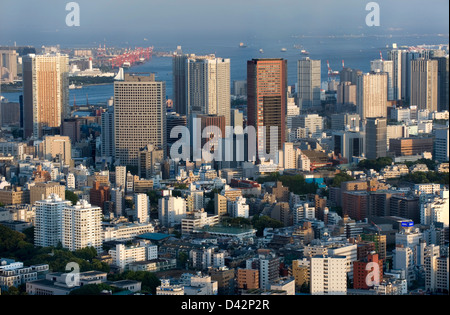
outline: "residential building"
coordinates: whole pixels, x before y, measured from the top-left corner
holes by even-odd
[[[310,290],[312,295],[346,295],[347,291],[347,273],[346,258],[338,256],[320,256],[319,255],[311,257],[311,273]]]
[[[36,201],[36,211],[34,235],[34,245],[40,247],[49,247],[53,246],[55,247],[62,242],[63,234],[63,214],[64,208],[71,205],[71,201],[65,201],[56,194],[51,194],[43,200]]]
[[[87,247],[94,247],[99,252],[101,251],[103,242],[102,237],[102,212],[101,208],[91,205],[85,200],[80,200],[76,205],[64,207],[62,215],[62,246],[72,251],[73,251]]]
[[[55,54],[38,55],[30,54],[23,58],[23,114],[24,136],[26,138],[33,136],[40,139],[44,134],[44,129],[49,128],[53,128],[60,129],[63,118],[69,116],[69,92],[68,85],[69,58],[67,55]]]

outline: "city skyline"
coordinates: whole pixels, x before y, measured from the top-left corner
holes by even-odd
[[[0,295],[112,295],[181,296],[164,306],[166,311],[281,310],[294,300],[277,296],[306,296],[449,295],[449,218],[450,192],[448,0],[388,0],[370,1],[230,0],[222,3],[204,0],[56,1],[3,0],[0,6],[0,234]]]

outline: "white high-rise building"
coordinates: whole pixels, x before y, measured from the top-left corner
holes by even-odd
[[[76,188],[75,175],[72,173],[68,173],[66,177],[66,188],[69,190],[74,189]]]
[[[449,227],[449,209],[450,205],[449,198],[449,190],[440,190],[440,196],[430,195],[423,197],[420,206],[421,224],[426,225],[431,225],[437,222],[442,223],[445,227]]]
[[[108,252],[111,256],[113,265],[119,267],[122,271],[126,269],[129,264],[136,262],[143,261],[147,261],[147,250],[145,246],[133,246],[127,247],[123,244],[117,244],[115,248],[116,249],[112,249]]]
[[[139,223],[148,223],[150,218],[149,211],[150,207],[150,203],[149,196],[146,194],[140,193],[142,194],[136,194],[134,195],[135,215],[135,220],[136,218]]]
[[[189,122],[193,114],[199,114],[225,116],[226,127],[231,125],[230,110],[231,93],[230,86],[230,59],[217,58],[213,55],[202,56],[188,55],[186,61],[185,76],[186,74],[186,104],[187,108],[186,112]]]
[[[423,238],[423,234],[419,230],[412,227],[411,225],[407,227],[402,227],[400,232],[396,233],[395,237],[395,241],[396,247],[394,251],[394,269],[402,269],[406,271],[406,278],[409,284],[416,279],[416,274],[414,270],[415,267],[420,265],[422,260],[421,255],[421,241]],[[405,222],[407,226],[408,222]]]
[[[285,142],[283,145],[283,150],[282,154],[283,154],[282,158],[279,159],[282,164],[280,163],[279,167],[286,169],[286,170],[293,169],[297,169],[297,151],[298,150],[294,149],[293,143],[289,142]]]
[[[448,254],[445,256],[440,254],[440,246],[430,245],[425,248],[424,268],[425,272],[425,289],[430,291],[434,293],[441,293],[448,292],[449,288],[449,259]]]
[[[64,200],[55,194],[51,194],[47,199],[36,202],[35,232],[35,246],[44,247],[58,246],[58,245],[62,240],[62,215],[64,207],[72,205],[70,201]]]
[[[102,212],[101,208],[90,204],[85,200],[80,200],[75,206],[64,206],[62,218],[62,246],[72,251],[73,251],[87,247],[94,247],[99,253],[102,249]]]
[[[294,225],[296,225],[300,224],[300,221],[304,219],[315,219],[315,206],[308,203],[300,203],[302,204],[297,204],[294,206],[293,213]]]
[[[158,213],[158,217],[162,225],[166,227],[170,227],[176,224],[181,224],[182,219],[186,217],[186,200],[181,197],[165,196],[159,200]]]
[[[393,73],[392,77],[393,81],[392,83],[393,89],[394,100],[401,100],[403,95],[402,90],[402,60],[403,52],[400,50],[395,49],[397,50],[392,50],[388,52],[388,59],[392,61],[393,63],[392,67]]]
[[[230,215],[234,218],[240,217],[247,218],[249,217],[249,206],[246,202],[246,198],[244,198],[241,196],[237,198],[236,199],[236,200],[228,202],[228,206],[229,210],[228,211]]]
[[[298,127],[303,128],[304,128],[308,137],[319,138],[321,138],[323,130],[324,130],[324,124],[323,117],[320,116],[316,114],[310,114],[306,115],[302,115],[298,116],[299,117],[295,119],[298,124]]]
[[[319,255],[311,258],[310,289],[312,295],[347,295],[347,261],[345,257],[335,256],[325,256]]]
[[[393,100],[395,99],[394,88],[394,63],[395,62],[386,60],[380,59],[378,60],[371,61],[371,70],[372,72],[376,72],[387,73],[388,81],[388,86],[387,84],[388,92],[388,100]]]
[[[299,170],[309,172],[311,169],[311,162],[310,160],[305,154],[300,151],[297,155],[298,157],[297,167]]]
[[[116,166],[115,169],[115,174],[116,180],[115,178],[116,187],[123,187],[125,190],[126,184],[126,174],[127,176],[126,170],[126,166]]]
[[[310,109],[312,107],[316,107],[321,105],[321,60],[312,60],[308,58],[303,59],[298,61],[297,68],[297,83],[298,89],[297,93],[298,101],[298,105],[301,110],[302,111]]]
[[[295,98],[291,97],[288,97],[287,99],[287,103],[286,122],[288,130],[292,129],[292,118],[300,115],[300,109],[295,102]]]

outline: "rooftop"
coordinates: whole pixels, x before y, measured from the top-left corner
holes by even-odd
[[[139,235],[136,237],[143,239],[156,241],[160,241],[171,237],[173,236],[172,234],[154,233],[146,233]]]

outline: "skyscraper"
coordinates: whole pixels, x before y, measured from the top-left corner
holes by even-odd
[[[405,84],[402,80],[402,67],[403,66],[402,59],[405,51],[395,49],[388,51],[388,58],[392,63],[392,78],[393,100],[401,100],[404,95],[404,91],[402,91],[402,84]]]
[[[298,90],[297,94],[299,107],[303,111],[307,110],[313,107],[317,107],[321,105],[321,99],[320,95],[321,89],[321,60],[312,60],[308,58],[303,59],[298,61],[298,68],[297,66],[298,74]]]
[[[450,157],[449,152],[449,128],[448,126],[446,127],[436,128],[434,131],[434,137],[435,135],[434,142],[434,160],[436,160],[440,162],[448,162]]]
[[[380,59],[376,60],[371,61],[371,71],[373,72],[377,72],[386,73],[387,75],[387,92],[388,100],[396,100],[394,90],[394,63],[395,62],[386,60]]]
[[[186,60],[186,67],[185,71],[186,79],[186,114],[188,117],[188,125],[190,124],[193,114],[217,115],[225,117],[226,126],[230,126],[230,59],[217,58],[213,55],[203,56],[189,55]]]
[[[115,169],[115,178],[116,188],[121,187],[125,188],[126,186],[126,166],[116,166]]]
[[[115,158],[123,165],[138,166],[138,156],[139,150],[151,144],[157,147],[166,148],[166,93],[165,82],[155,81],[154,75],[146,76],[137,76],[125,74],[125,81],[116,81],[114,84],[114,97],[115,103],[114,107],[115,149]]]
[[[180,115],[186,115],[186,72],[185,74],[187,56],[182,53],[181,46],[178,46],[176,51],[173,55],[173,93],[174,107],[176,112]]]
[[[254,59],[247,62],[247,95],[247,112],[248,126],[254,126],[256,133],[256,148],[259,159],[262,152],[264,154],[269,150],[269,144],[274,146],[275,151],[281,150],[285,141],[285,136],[286,124],[285,119],[287,103],[287,61],[283,59]],[[278,141],[271,141],[270,130],[272,126],[277,127],[278,133]],[[272,147],[269,151],[272,152]],[[266,129],[264,133],[264,126]]]
[[[357,84],[357,107],[358,113],[362,119],[378,117],[387,117],[388,85],[388,78],[386,73],[369,73],[358,76]]]
[[[340,83],[337,88],[337,104],[349,104],[356,105],[356,85],[351,84],[351,82],[347,81]]]
[[[432,58],[438,61],[438,111],[449,111],[449,56],[442,57]]]
[[[54,54],[40,55],[31,54],[23,58],[23,83],[24,103],[23,120],[25,137],[33,136],[39,138],[43,137],[43,128],[60,128],[63,118],[67,117],[69,113],[68,64],[69,60],[67,55]]]
[[[150,203],[149,198],[147,194],[135,194],[134,196],[135,212],[135,219],[141,223],[147,223],[149,222],[150,214],[149,216]]]
[[[417,106],[418,110],[426,109],[430,112],[437,111],[438,107],[438,60],[429,60],[422,58],[411,61],[411,78],[410,85],[411,83],[410,92],[411,90],[410,104]]]
[[[387,119],[382,117],[378,118],[368,118],[366,122],[366,158],[374,160],[378,158],[387,156]]]
[[[11,49],[8,49],[4,50],[0,50],[0,82],[12,83],[13,81],[17,79],[18,70],[17,65],[17,57],[18,55],[16,51]]]
[[[113,157],[115,153],[114,146],[114,110],[112,105],[106,112],[102,113],[101,118],[101,157]]]

